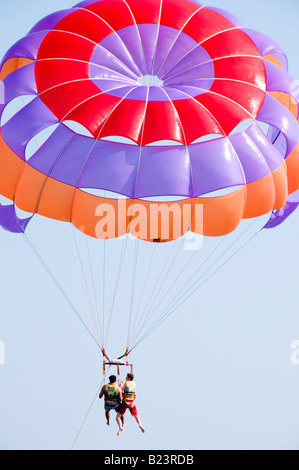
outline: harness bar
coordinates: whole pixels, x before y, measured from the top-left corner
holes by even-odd
[[[133,364],[128,362],[128,360],[125,361],[125,362],[121,360],[125,356],[127,360],[127,356],[129,353],[129,351],[126,351],[126,353],[124,355],[117,359],[110,360],[106,353],[104,349],[102,349],[102,353],[105,359],[103,361],[103,375],[107,374],[106,373],[106,366],[110,366],[114,365],[117,366],[117,374],[119,377],[120,373],[120,366],[123,366],[130,367],[131,371],[132,375],[133,373]]]

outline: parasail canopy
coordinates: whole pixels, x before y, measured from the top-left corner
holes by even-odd
[[[278,225],[298,206],[299,160],[298,91],[288,71],[287,58],[280,46],[262,34],[245,27],[232,15],[217,8],[207,7],[193,0],[90,0],[44,18],[7,52],[1,63],[2,93],[0,141],[0,194],[14,203],[11,208],[0,207],[0,225],[8,231],[27,232],[28,221],[38,216],[70,223],[90,239],[116,239],[129,234],[140,240],[154,242],[174,242],[189,233],[210,237],[223,237],[236,231],[242,221],[268,215],[268,228]],[[134,301],[135,276],[129,299],[130,323]],[[29,213],[22,221],[15,212],[15,207]],[[135,250],[133,270],[136,276],[137,254]],[[119,275],[124,257],[120,254]]]

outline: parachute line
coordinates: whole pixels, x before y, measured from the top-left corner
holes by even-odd
[[[135,292],[136,275],[137,269],[138,250],[139,248],[139,239],[138,239],[135,244],[134,257],[134,261],[132,277],[131,297],[130,302],[129,321],[127,339],[127,348],[125,349],[129,349],[129,340],[131,325],[133,309],[134,296]]]
[[[41,256],[34,246],[25,233],[23,233],[24,237],[25,240],[37,258],[51,278],[56,286],[57,286],[59,290],[74,312],[89,334],[97,345],[97,346],[101,348],[100,344],[99,343],[90,330],[73,304],[61,286],[58,281]]]
[[[145,293],[145,289],[148,281],[150,272],[152,267],[153,262],[156,251],[157,244],[155,244],[154,249],[153,249],[150,261],[145,278],[143,285],[142,291],[140,297],[138,306],[135,317],[136,316],[137,317],[140,310],[141,304]]]
[[[127,238],[123,241],[118,270],[116,282],[113,296],[112,303],[108,320],[108,324],[105,338],[104,343],[105,348],[108,340],[108,336],[111,324],[112,316],[114,308],[117,293],[121,274],[124,259],[127,245],[128,237],[125,237]]]
[[[82,312],[86,317],[85,310],[77,296],[60,264],[51,247],[39,226],[39,224],[35,223],[37,229],[47,248],[49,254],[50,253],[55,263],[63,277],[72,294],[76,300]],[[75,256],[69,239],[66,230],[65,231],[65,236],[72,255],[77,272],[81,281],[82,289],[85,294],[88,298],[88,290],[86,285],[87,293],[84,287],[85,287],[83,283],[81,275],[77,265]],[[96,328],[99,344],[102,344],[101,336]],[[86,319],[91,327],[88,317],[87,316]],[[93,307],[90,307],[91,312]],[[64,229],[65,229],[65,225],[63,225]],[[82,270],[83,272],[83,267]],[[96,322],[95,325],[96,326]]]
[[[212,264],[205,272],[201,274],[199,278],[171,305],[171,302],[169,305],[159,317],[142,337],[132,346],[131,351],[144,340],[159,326],[171,315],[179,308],[196,292],[210,279],[225,265],[249,243],[262,229],[261,228],[253,235],[240,247],[231,255],[219,266],[205,279],[197,286],[196,285],[210,270],[221,258],[223,258],[236,242],[253,226],[257,219],[255,219],[250,226],[245,229],[238,237]],[[192,276],[188,283],[192,280],[193,276]],[[221,245],[219,243],[218,247]]]
[[[106,294],[106,284],[105,280],[106,274],[106,246],[104,242],[103,245],[103,260],[102,279],[102,323],[103,333],[105,330],[105,312]]]
[[[200,252],[196,251],[191,258],[191,260],[188,260],[185,265],[180,272],[180,273],[173,282],[168,288],[166,294],[161,298],[159,302],[156,306],[152,311],[150,315],[148,315],[146,320],[144,322],[140,330],[145,327],[145,324],[152,318],[154,314],[158,309],[161,304],[165,299],[168,293],[169,297],[171,297],[170,291],[171,291],[176,283],[182,275],[187,268],[189,267],[190,263]],[[214,249],[205,259],[197,270],[196,272],[199,272],[206,263],[212,256],[217,250],[225,240],[225,236]],[[190,281],[189,279],[180,290],[184,290],[184,289],[188,284]],[[173,298],[172,298],[169,304],[170,305],[173,300]],[[154,301],[151,307],[152,308],[154,304]],[[169,268],[168,273],[171,272]],[[192,275],[191,280],[194,279]],[[165,281],[167,277],[167,275],[164,280]],[[156,296],[155,301],[157,297],[158,296]],[[138,335],[140,332],[139,330]]]
[[[135,329],[135,337],[139,335],[141,331],[148,322],[153,315],[156,309],[152,310],[155,303],[167,279],[171,269],[177,257],[180,252],[184,239],[182,238],[181,242],[167,270],[161,283],[160,280],[165,269],[170,259],[172,252],[177,244],[177,240],[176,240],[168,257],[164,265],[157,281],[147,304],[144,310],[139,322],[137,326],[141,326],[137,332]],[[160,283],[159,288],[156,293],[156,288]],[[147,307],[152,299],[152,302],[149,308]],[[140,325],[142,318],[144,318],[142,324]],[[148,309],[147,316],[145,314]]]
[[[86,297],[92,316],[96,331],[100,339],[101,337],[95,318],[94,310],[93,307],[86,277],[80,252],[77,241],[74,228],[72,224],[71,223],[72,232],[76,249],[78,258],[80,264],[82,276],[80,274],[80,270],[79,273],[83,289],[83,292],[85,292]],[[75,254],[74,257],[74,262],[77,266]],[[103,340],[100,340],[100,343],[103,344]],[[91,275],[92,283],[93,281],[93,276]],[[82,281],[82,277],[83,275],[83,279]],[[73,250],[72,253],[73,255]]]
[[[78,431],[70,449],[71,450],[73,450],[79,437],[86,422],[89,416],[93,406],[97,398],[106,379],[106,377],[108,373],[111,366],[110,365],[103,379],[101,384],[98,389],[95,396],[94,397],[89,408]]]
[[[86,283],[86,280],[83,279],[84,275],[83,268],[81,262],[81,272],[80,270],[80,266],[78,266],[78,258],[80,255],[77,247],[77,249],[78,255],[75,254],[73,249],[72,244],[66,229],[64,224],[63,224],[65,236],[73,259],[73,263],[79,280],[81,284],[82,291],[86,299],[86,301],[89,305],[89,308],[92,312],[92,308],[90,306],[90,298]],[[98,331],[98,337],[101,338],[101,336]],[[100,339],[100,340],[100,344],[102,345],[102,339]],[[83,307],[82,310],[84,311]]]

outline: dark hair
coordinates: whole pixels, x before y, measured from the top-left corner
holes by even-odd
[[[111,375],[109,378],[110,383],[115,383],[117,379],[115,375]]]
[[[132,382],[134,379],[134,375],[132,373],[128,373],[127,376]]]

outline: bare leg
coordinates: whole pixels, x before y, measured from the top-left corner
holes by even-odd
[[[106,410],[105,415],[106,415],[107,425],[110,426],[110,410]]]
[[[139,427],[144,434],[145,432],[145,430],[141,424],[141,422],[139,416],[135,416],[135,418],[139,426]]]
[[[127,425],[127,423],[125,423],[125,419],[124,415],[121,415],[122,427],[123,425],[123,427]]]
[[[118,412],[116,418],[116,419],[119,429],[119,430],[117,434],[118,437],[121,434],[119,433],[123,431],[122,418],[122,414],[121,416]]]

